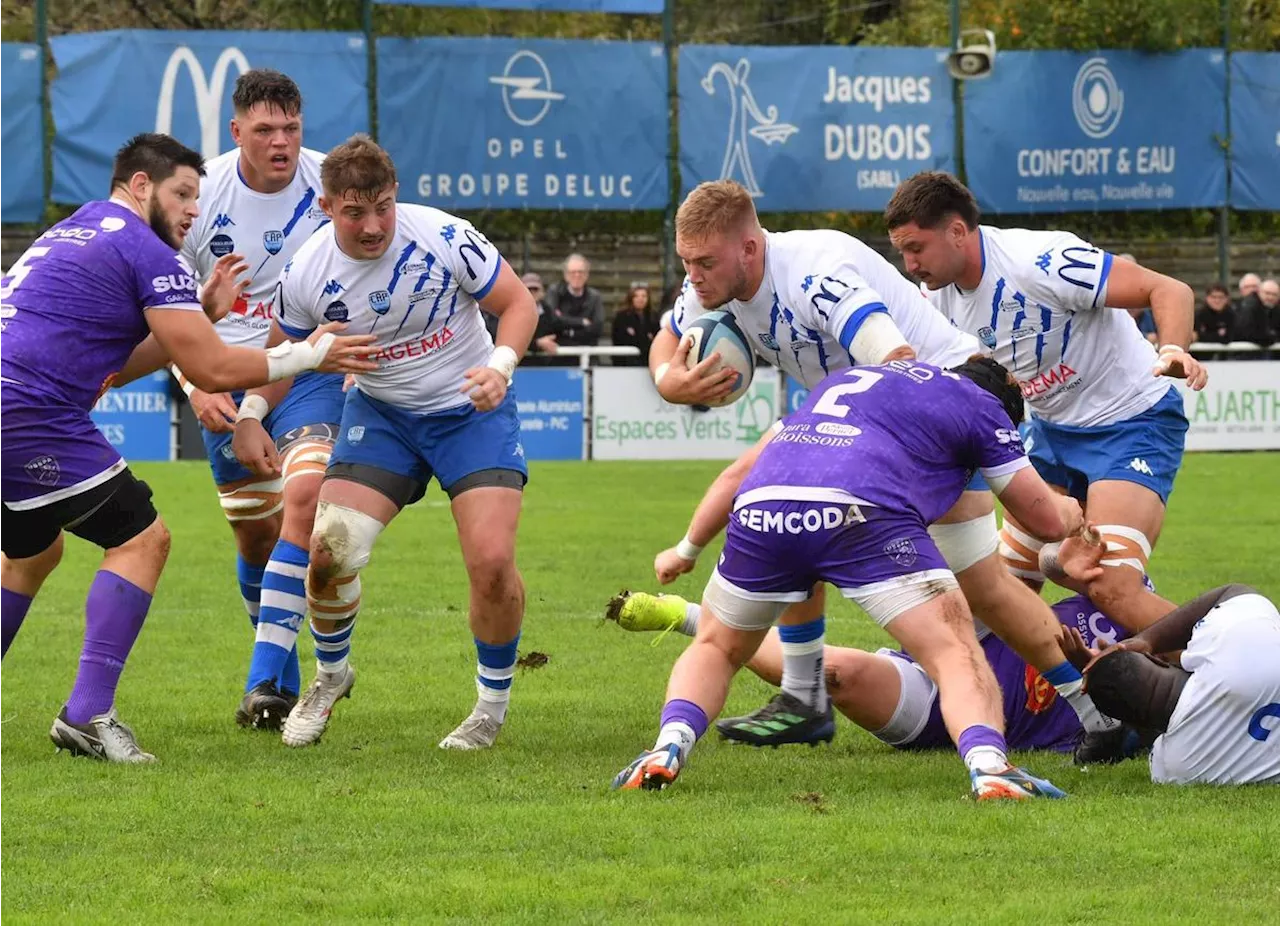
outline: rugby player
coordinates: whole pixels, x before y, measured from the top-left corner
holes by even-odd
[[[403,507],[420,499],[433,476],[449,496],[471,588],[470,622],[478,657],[477,703],[471,714],[439,744],[443,748],[476,749],[492,746],[506,717],[524,606],[524,587],[515,563],[516,529],[527,472],[510,378],[536,327],[537,314],[531,294],[491,243],[467,221],[425,206],[397,204],[396,170],[389,156],[367,136],[357,135],[328,153],[321,169],[322,207],[333,221],[304,244],[282,275],[276,295],[278,330],[289,339],[300,340],[335,317],[376,338],[378,370],[357,377],[345,400],[338,436],[319,495],[305,585],[318,673],[283,725],[282,739],[290,747],[318,742],[338,699],[349,696],[356,675],[348,660],[353,626],[361,598],[360,570],[367,564],[378,535]],[[260,428],[250,428],[241,441],[244,459],[269,472],[274,452],[269,436]],[[497,347],[485,329],[480,307],[499,318]]]
[[[1107,541],[1106,569],[1086,588],[1089,598],[1135,633],[1174,607],[1144,586],[1145,568],[1163,524],[1165,508],[1182,456],[1188,425],[1181,396],[1169,378],[1183,378],[1193,391],[1205,387],[1206,369],[1185,350],[1193,337],[1194,294],[1186,284],[1113,256],[1068,232],[997,228],[980,224],[977,203],[968,189],[948,173],[926,171],[902,182],[885,209],[885,222],[894,246],[902,253],[906,269],[927,287],[929,299],[957,328],[978,337],[986,351],[1018,378],[1031,411],[1027,450],[1034,466],[1051,486],[1077,497]],[[1044,582],[1037,561],[1042,544],[1013,519],[1005,518],[1000,549],[1009,569],[1036,587]],[[1158,351],[1142,336],[1125,310],[1150,307],[1160,339]]]
[[[973,795],[982,800],[1065,796],[1057,787],[1008,764],[999,689],[977,641],[969,606],[926,528],[955,504],[976,469],[1008,507],[1026,519],[1038,536],[1061,540],[1083,526],[1078,502],[1051,492],[1027,462],[1014,423],[1023,416],[1018,386],[998,364],[986,359],[967,362],[953,371],[905,360],[839,371],[821,382],[803,408],[785,419],[736,495],[723,552],[704,593],[697,635],[673,668],[657,742],[614,778],[614,788],[663,788],[676,780],[695,742],[722,708],[733,673],[751,657],[787,604],[809,598],[816,582],[828,581],[857,603],[908,650],[938,685],[942,718],[969,771]]]
[[[242,294],[244,262],[237,253],[222,256],[198,296],[196,282],[177,254],[199,213],[197,201],[204,162],[200,155],[165,134],[141,134],[129,140],[115,155],[109,200],[90,202],[40,236],[0,281],[4,346],[0,362],[0,461],[3,505],[2,648],[7,651],[40,587],[62,558],[64,529],[104,549],[104,558],[87,595],[84,645],[74,689],[52,725],[52,741],[75,754],[128,763],[153,761],[115,712],[114,697],[119,678],[146,616],[169,550],[170,536],[151,501],[151,492],[95,427],[89,413],[104,390],[174,360],[197,386],[216,392],[249,387],[315,369],[345,373],[375,368],[364,356],[369,337],[335,338],[332,325],[316,331],[310,340],[270,350],[225,345],[209,320],[226,313]]]
[[[342,409],[342,376],[310,372],[297,377],[287,395],[268,413],[259,400],[244,403],[242,393],[205,393],[174,369],[197,416],[221,506],[236,539],[239,592],[255,632],[253,654],[236,719],[241,725],[278,730],[300,692],[299,662],[294,641],[305,610],[303,580],[316,497]],[[303,101],[295,81],[277,71],[253,68],[236,79],[230,128],[236,148],[209,161],[202,188],[201,209],[181,252],[201,280],[206,279],[221,256],[236,249],[250,264],[250,283],[229,314],[215,326],[226,344],[262,347],[284,342],[283,336],[269,340],[278,275],[306,239],[329,220],[318,203],[321,153],[302,148]],[[234,422],[239,418],[262,419],[286,464],[264,477],[253,473],[235,458],[232,443]]]
[[[670,403],[703,404],[727,393],[726,371],[713,372],[715,356],[687,370],[689,343],[682,336],[689,323],[710,309],[731,311],[756,353],[811,388],[835,370],[910,356],[943,367],[959,365],[981,350],[976,338],[953,328],[889,262],[857,239],[829,229],[771,233],[761,227],[750,195],[738,183],[704,183],[689,194],[676,215],[676,245],[688,276],[670,317],[651,347],[650,364],[660,394]],[[1068,699],[1088,729],[1104,730],[1115,726],[1096,711],[1081,690],[1080,674],[1062,655],[1056,641],[1057,623],[1047,605],[1003,568],[999,558],[994,498],[976,475],[953,506],[929,530],[977,617],[1011,645]],[[792,607],[779,621],[784,654],[782,692],[749,718],[773,729],[772,744],[829,740],[835,724],[822,684],[823,596],[820,592]],[[726,469],[707,491],[682,542],[658,555],[654,568],[664,582],[693,569],[697,556],[725,525],[734,495],[764,445],[774,436],[771,432]]]

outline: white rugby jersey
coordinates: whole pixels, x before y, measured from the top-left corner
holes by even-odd
[[[884,257],[854,237],[834,230],[800,230],[778,233],[765,231],[765,268],[763,282],[754,297],[746,301],[732,300],[720,308],[732,313],[758,355],[811,388],[831,372],[870,358],[853,358],[847,349],[862,322],[872,312],[885,309],[921,361],[944,367],[960,364],[981,350],[976,340],[953,327]],[[680,337],[687,325],[705,313],[687,276],[667,327]]]
[[[277,193],[265,194],[250,189],[240,177],[238,147],[206,162],[207,176],[201,180],[199,204],[200,212],[186,238],[181,253],[199,281],[207,279],[219,257],[234,252],[245,256],[250,284],[231,312],[214,327],[224,342],[233,346],[264,347],[272,320],[274,291],[281,271],[305,240],[329,221],[319,204],[322,153],[302,148],[292,183]]]
[[[284,269],[276,296],[278,323],[291,338],[302,338],[326,321],[346,321],[345,335],[375,334],[379,370],[356,376],[357,387],[369,396],[413,413],[432,413],[467,404],[469,400],[462,392],[465,370],[486,364],[494,348],[477,304],[493,287],[504,260],[494,246],[467,221],[427,206],[396,203],[396,229],[386,254],[375,260],[357,260],[346,255],[338,248],[332,224],[312,236]]]
[[[930,300],[960,329],[976,336],[988,353],[1015,375],[1034,414],[1051,423],[1079,427],[1096,427],[1131,418],[1155,405],[1171,388],[1169,379],[1152,376],[1157,354],[1125,311],[1106,307],[1106,292],[1113,256],[1067,232],[980,227],[983,276],[976,290],[965,293],[955,284],[929,293]]]
[[[1192,673],[1178,700],[1167,732],[1156,740],[1150,758],[1151,778],[1158,783],[1238,784],[1264,782],[1280,783],[1280,614],[1273,603],[1258,593],[1234,597],[1212,609],[1195,627],[1181,659],[1183,668]]]

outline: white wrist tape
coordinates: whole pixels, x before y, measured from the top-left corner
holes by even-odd
[[[194,392],[197,388],[183,375],[181,371],[176,365],[171,363],[169,369],[188,398]]]
[[[270,411],[270,407],[265,398],[255,393],[245,396],[239,407],[236,418],[236,422],[251,419],[261,422]]]
[[[858,329],[850,345],[850,353],[856,363],[871,364],[879,364],[892,352],[900,347],[909,346],[898,327],[887,313],[876,311],[867,316]]]
[[[705,547],[694,544],[687,534],[679,541],[675,548],[676,553],[682,558],[691,561],[695,561]]]
[[[1161,357],[1169,353],[1176,353],[1185,352],[1185,348],[1179,345],[1173,344],[1166,344],[1159,347],[1158,352]]]
[[[487,366],[500,372],[510,385],[511,381],[518,362],[518,358],[514,350],[510,346],[502,345],[495,347],[488,361]]]
[[[306,341],[282,343],[266,351],[268,366],[268,381],[273,382],[293,376],[301,372],[316,369],[324,360],[335,340],[335,335],[331,332],[326,332],[313,344]]]
[[[665,362],[660,364],[653,375],[655,385],[659,384],[665,376],[671,365],[669,362]]]

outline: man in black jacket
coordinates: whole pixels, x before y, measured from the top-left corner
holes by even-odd
[[[575,253],[567,258],[564,265],[564,281],[552,286],[546,295],[546,304],[550,311],[552,323],[558,344],[562,346],[597,346],[604,326],[604,304],[600,293],[587,285],[590,272],[590,263],[583,255]]]

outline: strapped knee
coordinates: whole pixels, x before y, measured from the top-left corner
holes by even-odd
[[[369,561],[373,546],[384,525],[374,517],[350,508],[322,501],[317,506],[313,532],[315,555],[312,560],[307,586],[308,605],[316,617],[325,620],[340,621],[354,617],[360,606],[361,586],[358,573]]]
[[[281,510],[283,505],[283,479],[273,479],[252,483],[228,490],[219,492],[219,500],[228,521],[260,520],[272,516]]]
[[[1037,583],[1043,584],[1045,576],[1040,567],[1040,551],[1045,546],[1043,542],[1028,534],[1006,519],[1000,533],[999,549],[1001,560],[1008,571],[1018,578]]]
[[[311,475],[323,476],[326,471],[334,444],[330,425],[312,425],[297,430],[286,436],[282,449],[282,470],[285,484],[298,476]]]

